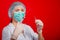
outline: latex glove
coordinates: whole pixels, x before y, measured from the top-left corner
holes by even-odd
[[[39,19],[35,19],[35,22],[37,27],[37,31],[38,33],[42,32],[43,26],[43,22]]]
[[[17,23],[17,26],[16,26],[12,36],[12,39],[17,39],[18,36],[24,32],[23,28],[23,24],[21,23]]]

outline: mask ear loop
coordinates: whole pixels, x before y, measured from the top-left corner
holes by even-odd
[[[23,19],[27,18],[26,17],[26,14],[25,12]]]

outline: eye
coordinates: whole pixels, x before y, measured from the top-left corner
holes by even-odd
[[[17,9],[15,10],[16,12],[20,10],[21,9]]]
[[[24,12],[24,9],[21,9],[22,12]]]

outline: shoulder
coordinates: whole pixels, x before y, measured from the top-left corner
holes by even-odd
[[[27,24],[23,24],[25,28],[25,29],[29,30],[33,30],[31,26]]]
[[[9,30],[10,23],[9,25],[8,23],[8,25],[4,27],[2,31],[4,32],[8,32]]]
[[[27,24],[23,24],[25,28],[31,28],[31,26]]]

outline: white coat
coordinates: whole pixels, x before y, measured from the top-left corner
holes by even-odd
[[[38,34],[33,31],[33,30],[29,25],[23,24],[24,26],[24,35],[22,34],[18,36],[17,40],[38,40]],[[13,24],[11,23],[10,22],[8,26],[7,24],[7,26],[3,28],[2,35],[2,40],[10,40],[11,36],[12,35],[15,28]]]

